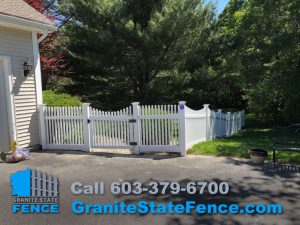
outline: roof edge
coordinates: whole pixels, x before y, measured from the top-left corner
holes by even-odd
[[[21,18],[4,14],[0,13],[0,25],[6,26],[8,27],[12,27],[17,29],[33,31],[42,32],[45,30],[48,30],[49,32],[53,32],[57,30],[58,29],[56,26],[52,26],[48,24],[37,22]]]

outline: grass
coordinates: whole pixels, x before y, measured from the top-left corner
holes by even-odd
[[[50,90],[46,90],[48,91],[43,91],[43,96],[44,102],[46,105],[47,106],[52,106],[56,107],[61,106],[81,106],[82,104],[79,98],[66,94],[62,93],[56,93]]]
[[[196,154],[220,156],[232,156],[237,157],[250,158],[249,149],[254,148],[259,148],[264,149],[268,151],[268,159],[272,159],[272,130],[270,129],[249,128],[240,131],[240,132],[230,137],[222,138],[200,143],[193,146],[188,152],[190,154]],[[300,153],[278,152],[277,150],[276,154],[277,160],[283,162],[288,162],[300,164]]]

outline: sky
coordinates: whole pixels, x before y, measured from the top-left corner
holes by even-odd
[[[229,1],[230,0],[209,0],[210,2],[215,3],[215,4],[217,7],[217,13],[218,15],[222,12]]]

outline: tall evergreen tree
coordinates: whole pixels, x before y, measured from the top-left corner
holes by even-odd
[[[200,33],[211,18],[209,7],[204,7],[201,0],[151,0],[147,1],[141,0],[114,0],[110,1],[100,0],[68,0],[63,5],[65,12],[72,20],[65,28],[65,35],[67,39],[67,47],[81,76],[86,75],[83,79],[102,80],[99,82],[110,87],[100,94],[105,95],[109,92],[108,96],[113,100],[113,95],[118,95],[119,100],[126,96],[127,101],[135,100],[144,101],[150,83],[161,74],[178,66],[184,58],[193,48],[195,37]]]

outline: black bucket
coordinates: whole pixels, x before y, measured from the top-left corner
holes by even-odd
[[[256,148],[249,150],[251,151],[251,155],[256,156],[263,156],[267,157],[268,156],[268,152],[266,150],[258,149],[254,149]]]

